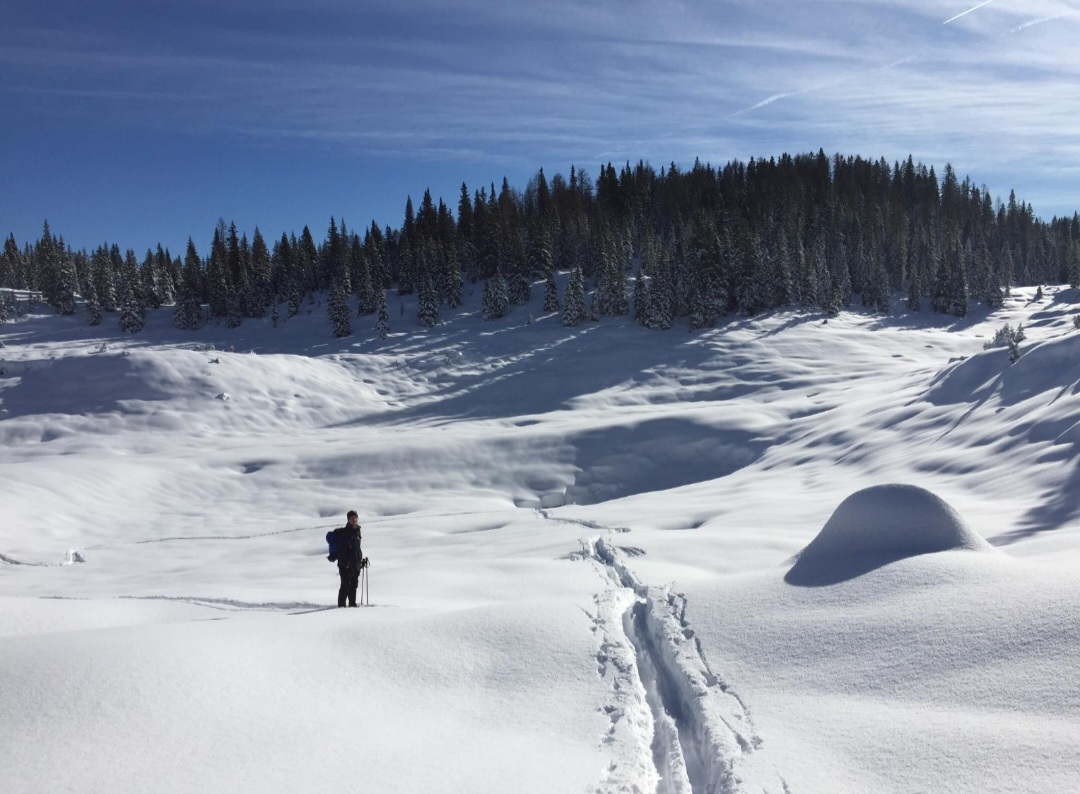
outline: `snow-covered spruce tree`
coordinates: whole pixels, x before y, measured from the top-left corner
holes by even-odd
[[[507,284],[507,289],[508,303],[511,305],[525,305],[531,298],[531,287],[527,275],[519,268],[515,267],[511,272]]]
[[[129,283],[125,286],[123,299],[121,304],[119,318],[119,325],[121,332],[134,334],[142,330],[145,326],[145,311],[135,293],[133,285]]]
[[[358,317],[373,314],[378,310],[377,291],[372,276],[371,268],[369,262],[365,259],[361,266],[357,284]]]
[[[567,327],[573,327],[578,325],[586,319],[585,286],[585,279],[584,275],[578,266],[570,274],[566,287],[563,304],[562,326]]]
[[[386,339],[390,329],[390,321],[385,291],[380,288],[377,294],[377,313],[378,315],[375,327],[380,339]]]
[[[648,309],[649,295],[649,286],[643,275],[641,267],[639,267],[634,281],[633,296],[633,310],[635,321],[643,325],[645,321]]]
[[[546,276],[543,309],[545,313],[553,313],[559,311],[558,291],[553,268],[549,268]]]
[[[992,272],[987,281],[987,288],[984,297],[984,302],[987,307],[992,310],[1000,309],[1004,304],[1004,292],[998,284],[996,277]]]
[[[439,308],[438,297],[430,273],[423,275],[419,290],[418,303],[418,321],[422,328],[433,328],[439,321]]]
[[[509,302],[507,285],[500,272],[496,272],[495,276],[485,281],[484,289],[482,295],[482,314],[484,319],[489,320],[499,319],[506,316],[509,311]]]
[[[158,309],[162,304],[162,300],[157,272],[157,261],[152,251],[148,249],[138,273],[141,284],[141,290],[145,304],[149,308]]]
[[[90,326],[95,326],[100,324],[102,320],[102,312],[101,307],[92,279],[88,279],[86,290],[86,296],[87,324]]]
[[[217,229],[212,242],[211,254],[206,274],[211,315],[215,317],[226,317],[229,313],[229,305],[230,287],[228,276],[227,252],[221,229]]]
[[[5,324],[8,320],[7,293],[0,292],[0,324]]]
[[[1022,355],[1019,346],[1019,340],[1014,336],[1010,336],[1007,341],[1009,352],[1009,360],[1011,364],[1016,363]]]
[[[202,327],[203,317],[199,289],[201,262],[193,243],[189,237],[182,275],[180,296],[174,308],[173,323],[175,327],[184,330],[197,330]]]
[[[61,315],[72,315],[76,312],[75,296],[78,289],[78,278],[73,256],[64,243],[62,236],[56,248],[56,256],[58,264],[57,278],[55,287],[56,291],[53,305]]]
[[[226,328],[233,329],[239,327],[242,323],[243,317],[242,298],[238,290],[229,289],[227,293],[226,303],[225,324]]]
[[[92,279],[102,310],[106,312],[112,312],[116,310],[118,303],[112,262],[108,248],[104,245],[97,248],[91,256],[90,264],[92,272]]]
[[[350,316],[351,312],[346,299],[346,294],[342,286],[336,283],[331,289],[327,304],[328,317],[333,327],[335,336],[339,338],[350,336],[352,332]]]
[[[908,291],[907,302],[907,308],[913,312],[919,312],[921,308],[921,296],[922,290],[920,277],[917,270],[912,276]]]
[[[604,316],[621,316],[630,312],[626,295],[626,287],[625,276],[619,259],[613,251],[608,251],[601,259],[600,270],[596,292],[597,312]]]
[[[270,251],[260,231],[257,226],[254,231],[250,256],[252,277],[249,286],[248,316],[255,318],[265,317],[266,308],[275,299],[272,281],[272,265]]]

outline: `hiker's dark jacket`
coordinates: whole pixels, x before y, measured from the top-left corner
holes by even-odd
[[[337,562],[340,569],[359,570],[362,558],[360,526],[354,527],[348,525],[335,530],[337,553]]]

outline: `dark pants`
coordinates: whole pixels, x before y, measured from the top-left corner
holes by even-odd
[[[338,595],[338,607],[345,607],[347,600],[349,606],[356,607],[357,592],[359,577],[359,570],[355,568],[345,567],[340,567],[339,570],[341,580],[341,584]]]

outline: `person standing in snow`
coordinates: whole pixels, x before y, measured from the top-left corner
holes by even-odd
[[[357,512],[351,509],[347,515],[347,525],[334,531],[337,551],[337,561],[341,581],[338,597],[338,607],[357,607],[357,589],[363,557],[361,547],[362,536]]]

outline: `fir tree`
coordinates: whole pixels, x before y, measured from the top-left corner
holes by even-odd
[[[142,330],[145,325],[145,311],[135,293],[134,286],[130,281],[125,287],[123,300],[120,308],[119,325],[121,332],[134,334]]]
[[[485,282],[482,298],[482,317],[487,320],[499,319],[506,316],[509,310],[509,302],[507,285],[501,274],[497,272],[495,276]]]
[[[55,291],[53,304],[60,315],[72,315],[76,312],[75,296],[78,289],[78,278],[73,257],[71,253],[64,244],[62,236],[55,247],[55,255],[57,263],[57,268]]]
[[[910,311],[915,312],[919,312],[921,308],[921,287],[918,275],[917,273],[912,279],[909,286],[907,301],[907,306]]]
[[[155,309],[160,308],[163,302],[159,286],[159,280],[157,274],[157,260],[153,252],[148,249],[140,269],[139,276],[141,281],[142,293],[147,307]]]
[[[635,277],[633,293],[633,311],[636,322],[644,325],[647,318],[648,306],[650,297],[648,283],[643,276],[641,268],[639,268]]]
[[[559,311],[559,305],[557,285],[553,269],[549,269],[546,276],[543,309],[545,313],[553,313]]]
[[[92,281],[103,311],[112,312],[116,310],[118,303],[114,273],[108,247],[104,245],[95,250],[91,257]]]
[[[375,327],[380,339],[386,339],[390,329],[390,322],[385,291],[381,289],[378,290],[377,305],[378,316]]]
[[[231,290],[228,273],[228,255],[223,234],[228,234],[222,229],[223,222],[215,232],[211,246],[211,254],[206,273],[209,296],[209,303],[211,315],[217,317],[225,317],[229,315]]]
[[[197,330],[202,327],[203,319],[201,303],[198,286],[200,279],[201,263],[193,242],[189,237],[183,268],[180,297],[175,306],[173,318],[174,327],[184,330]]]
[[[438,323],[439,313],[438,297],[429,274],[424,277],[420,287],[418,305],[418,319],[421,327],[432,328]]]
[[[566,287],[563,304],[562,326],[567,327],[574,327],[583,322],[586,318],[585,287],[585,278],[580,268],[575,268],[570,274]]]
[[[351,312],[346,299],[346,292],[340,284],[335,284],[330,292],[327,304],[328,317],[334,329],[335,336],[339,338],[350,336],[352,332],[350,316]]]
[[[357,310],[358,316],[364,316],[376,313],[378,306],[376,293],[381,292],[381,288],[377,290],[373,281],[370,263],[365,259],[361,266],[358,283],[357,300],[358,306]]]
[[[227,294],[225,318],[225,324],[227,328],[232,329],[239,327],[242,323],[243,313],[243,300],[238,290],[230,289]]]
[[[90,326],[96,326],[100,324],[102,320],[102,315],[100,303],[93,285],[93,280],[89,279],[87,285],[85,297],[86,298],[87,324]]]
[[[247,309],[248,316],[254,318],[264,317],[266,308],[274,299],[271,255],[260,230],[256,227],[253,234],[250,255],[250,262],[251,276],[249,298]]]

